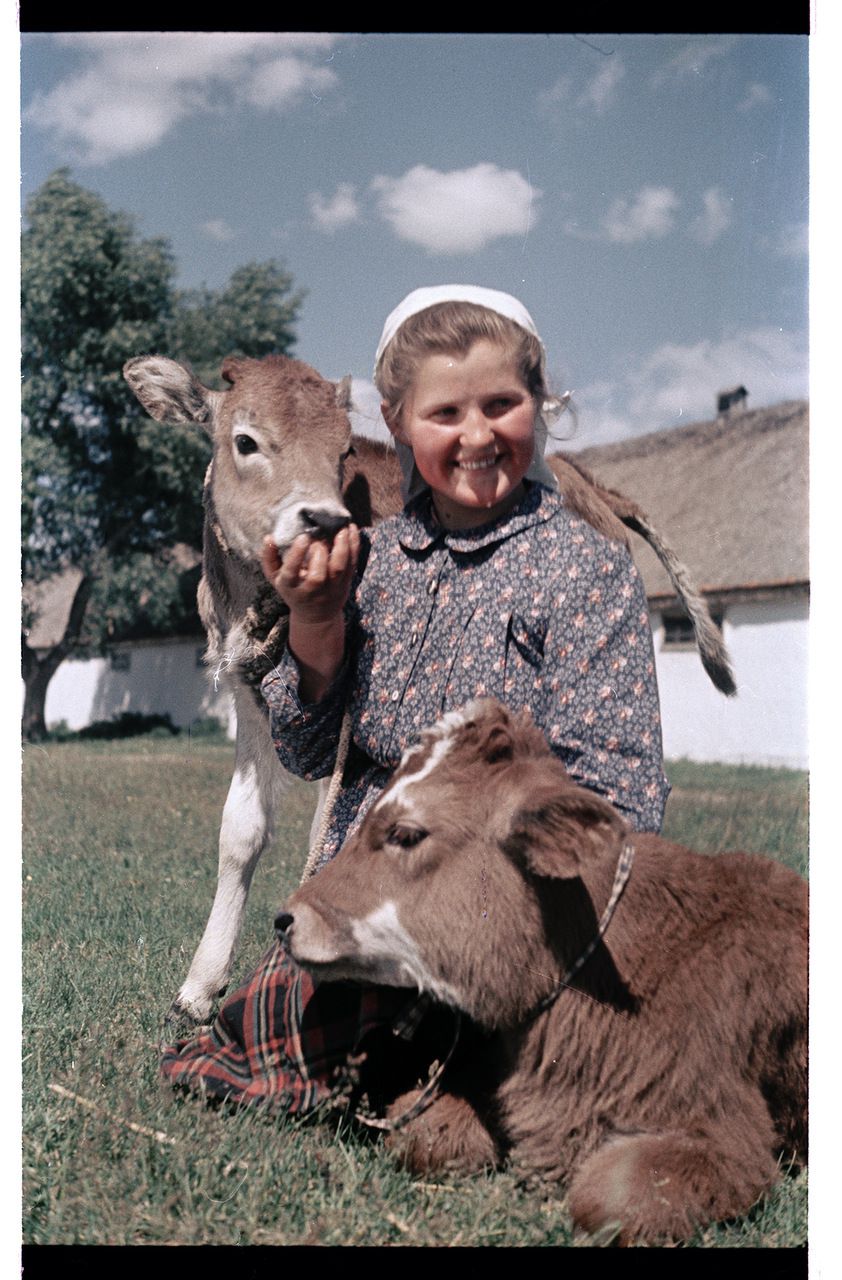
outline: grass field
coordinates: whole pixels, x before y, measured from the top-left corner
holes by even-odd
[[[28,1244],[493,1245],[568,1245],[573,1242],[564,1203],[521,1188],[510,1173],[420,1183],[394,1167],[376,1144],[345,1128],[271,1120],[259,1114],[212,1111],[191,1100],[181,1100],[158,1083],[156,1049],[162,1016],[183,976],[208,914],[215,880],[217,830],[233,759],[230,743],[177,737],[29,746],[24,758],[23,909],[24,1136],[23,1239]],[[806,874],[807,822],[806,778],[800,773],[675,763],[667,768],[673,787],[664,834],[704,850],[741,847],[771,854]],[[256,874],[234,981],[248,974],[270,939],[274,909],[301,874],[314,798],[310,786],[295,784],[286,806],[282,833]],[[789,1177],[742,1221],[709,1228],[690,1243],[708,1247],[788,1247],[806,1243],[806,1173]]]

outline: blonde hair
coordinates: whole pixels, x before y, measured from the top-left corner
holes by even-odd
[[[393,421],[397,422],[415,380],[420,363],[432,353],[466,354],[476,341],[485,339],[496,344],[513,359],[524,385],[538,406],[549,396],[543,373],[542,346],[539,339],[511,319],[479,304],[463,301],[445,301],[431,306],[408,317],[400,326],[384,350],[375,371],[374,381]]]

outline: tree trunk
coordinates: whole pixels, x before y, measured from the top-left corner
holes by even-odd
[[[80,580],[72,603],[63,637],[57,645],[40,652],[29,647],[26,641],[26,635],[22,633],[22,672],[25,686],[24,707],[22,719],[22,734],[27,741],[38,741],[46,737],[45,704],[49,683],[63,660],[67,657],[80,633],[87,605],[93,586],[93,578],[87,575]]]
[[[48,687],[51,679],[63,659],[63,655],[57,657],[59,646],[40,656],[29,650],[31,661],[24,661],[23,671],[25,690],[22,724],[22,734],[27,741],[38,741],[46,738],[45,705]]]

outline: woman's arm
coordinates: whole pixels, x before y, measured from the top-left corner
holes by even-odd
[[[290,609],[288,646],[298,665],[300,674],[299,695],[303,702],[318,703],[334,680],[342,664],[345,642],[344,606],[347,602],[360,548],[359,529],[353,524],[339,530],[331,543],[301,534],[293,543],[282,560],[272,539],[265,539],[262,562],[264,574]]]
[[[264,545],[263,571],[290,609],[290,624],[287,648],[272,672],[265,677],[260,689],[270,711],[270,726],[273,742],[282,765],[293,774],[310,779],[324,777],[332,771],[348,691],[349,667],[346,652],[346,609],[360,548],[360,534],[355,524],[338,532],[331,545],[301,535],[282,558],[269,538]]]
[[[295,776],[310,780],[329,776],[334,768],[339,737],[350,684],[350,664],[345,662],[319,702],[311,704],[301,698],[299,665],[287,647],[273,670],[262,681],[261,692],[269,710],[271,737],[281,765]]]

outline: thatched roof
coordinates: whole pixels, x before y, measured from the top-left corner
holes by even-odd
[[[74,597],[83,575],[79,569],[69,568],[39,583],[28,582],[23,584],[22,593],[23,602],[33,610],[33,624],[27,638],[28,647],[37,650],[52,648],[60,642],[65,633]],[[177,543],[172,546],[167,554],[170,561],[183,572],[195,569],[201,562],[201,554],[187,544]]]
[[[25,583],[22,592],[24,602],[33,610],[33,624],[27,638],[28,647],[36,650],[52,648],[60,642],[66,629],[75,593],[83,575],[79,570],[71,568],[38,583]]]
[[[605,486],[619,490],[637,503],[687,566],[696,584],[705,591],[765,590],[791,588],[809,581],[808,536],[808,403],[794,401],[763,408],[731,413],[715,420],[656,432],[615,444],[567,452],[576,456]],[[633,536],[633,552],[650,598],[674,595],[666,573],[648,546]]]

